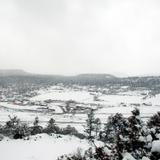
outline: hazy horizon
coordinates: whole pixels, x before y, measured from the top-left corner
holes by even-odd
[[[91,74],[96,75],[102,75],[104,74],[113,76],[121,78],[130,77],[140,77],[155,76],[160,76],[160,74],[151,74],[135,75],[129,75],[121,73],[99,73],[93,72],[95,73],[91,72],[83,72],[75,74],[60,74],[48,73],[44,73],[32,72],[22,69],[0,69],[0,73],[9,75],[12,74],[10,75],[14,74],[13,75],[18,73],[19,74],[23,74],[23,72],[28,74],[32,74],[45,75],[61,76],[73,76],[84,75],[89,74],[93,75]]]
[[[31,73],[65,75],[74,75],[86,73],[99,73],[112,74],[116,76],[132,76],[155,75],[160,75],[160,71],[158,70],[160,67],[160,29],[160,1],[156,0],[120,0],[99,0],[101,1],[91,0],[86,1],[84,0],[61,0],[57,1],[47,0],[46,1],[40,0],[20,0],[0,1],[0,18],[1,22],[0,29],[0,69],[21,69]]]

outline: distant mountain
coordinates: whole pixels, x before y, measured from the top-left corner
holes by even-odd
[[[46,87],[60,83],[64,84],[65,85],[70,85],[75,84],[84,86],[88,85],[100,87],[107,87],[112,92],[116,92],[121,89],[122,89],[123,86],[127,86],[127,90],[133,90],[131,91],[138,90],[148,90],[152,96],[153,95],[160,94],[160,76],[156,76],[140,77],[141,76],[133,77],[117,77],[113,75],[109,74],[82,74],[75,76],[52,75],[34,74],[26,72],[23,70],[0,70],[0,86],[7,87],[12,84],[16,84],[16,86],[20,86],[24,87],[23,83],[24,84],[30,84],[29,86],[42,87],[46,86]]]
[[[0,70],[0,76],[24,76],[29,75],[31,74],[23,70],[15,69],[3,69],[5,70],[1,69]]]
[[[81,75],[77,75],[77,77],[82,78],[87,78],[92,79],[90,78],[95,79],[93,78],[100,79],[110,79],[117,78],[113,75],[109,74],[79,74]]]

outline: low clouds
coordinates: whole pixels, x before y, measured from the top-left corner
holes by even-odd
[[[151,74],[159,74],[160,60],[160,30],[159,32],[160,24],[160,2],[157,0],[121,0],[103,0],[99,1],[95,0],[91,0],[87,1],[83,0],[58,0],[54,1],[50,0],[26,0],[10,0],[6,1],[0,2],[0,19],[1,23],[0,28],[0,68],[17,68],[39,73],[66,74],[91,73],[123,73],[128,75]]]

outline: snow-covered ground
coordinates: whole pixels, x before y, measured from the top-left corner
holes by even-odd
[[[61,100],[63,101],[72,100],[80,102],[88,102],[88,103],[92,101],[93,99],[93,98],[88,92],[84,91],[79,91],[67,90],[69,89],[65,90],[53,90],[53,89],[50,91],[45,92],[47,93],[43,92],[45,93],[39,95],[32,98],[30,99],[33,100],[43,101],[47,99]]]
[[[70,113],[63,113],[62,107],[65,101],[72,100],[81,105],[87,107],[97,107],[95,114],[96,117],[100,118],[103,123],[107,122],[107,117],[118,112],[122,114],[127,117],[130,115],[132,110],[136,107],[140,109],[141,115],[142,118],[146,118],[151,116],[160,110],[160,94],[153,97],[145,99],[144,97],[147,91],[129,91],[116,94],[112,95],[108,95],[100,93],[94,92],[90,92],[87,88],[76,90],[72,88],[67,88],[54,86],[49,89],[39,91],[37,96],[30,99],[30,101],[34,102],[38,101],[43,102],[46,100],[52,100],[54,101],[48,105],[49,109],[55,110],[52,112],[46,112],[44,108],[47,106],[31,105],[17,105],[12,103],[4,102],[0,102],[0,122],[4,123],[9,119],[8,115],[14,116],[15,115],[23,121],[29,124],[33,123],[35,117],[38,116],[40,121],[40,125],[45,126],[50,118],[54,118],[58,126],[63,127],[67,126],[69,124],[74,127],[80,132],[84,132],[84,128],[86,124],[87,112],[74,114]],[[69,136],[62,136],[61,138],[57,138],[57,135],[49,136],[45,134],[40,135],[32,136],[30,140],[17,140],[5,139],[0,142],[1,160],[9,160],[13,159],[20,160],[56,160],[58,156],[74,152],[79,148],[86,150],[89,146],[87,140],[81,140],[77,138]],[[95,95],[98,96],[98,100],[95,101]]]
[[[93,107],[93,105],[100,107],[95,111],[96,117],[100,118],[105,124],[108,116],[114,114],[118,112],[123,114],[126,117],[130,115],[132,110],[136,107],[140,109],[141,116],[145,118],[151,116],[160,110],[160,95],[155,96],[150,98],[144,99],[145,94],[147,94],[147,91],[129,91],[116,94],[112,95],[112,94],[108,95],[100,93],[94,92],[90,92],[87,88],[81,89],[66,88],[59,86],[54,86],[49,89],[43,90],[39,90],[38,95],[30,99],[33,103],[33,101],[39,101],[43,102],[49,99],[54,101],[49,104],[49,109],[54,109],[54,112],[46,112],[46,110],[40,110],[44,106],[31,105],[33,106],[26,105],[22,106],[11,103],[5,102],[0,102],[0,122],[8,121],[8,115],[16,115],[23,121],[30,123],[32,123],[35,117],[38,116],[41,122],[44,126],[50,118],[54,118],[56,121],[56,123],[62,126],[66,126],[68,123],[75,127],[82,132],[85,121],[87,117],[87,112],[81,113],[71,114],[73,113],[64,114],[61,107],[66,101],[71,100],[76,101],[80,105],[88,107]],[[98,99],[96,102],[94,99],[94,95],[98,95]]]
[[[61,136],[61,138],[57,138],[58,135],[48,136],[50,135],[44,134],[38,134],[40,135],[33,136],[29,139],[31,140],[17,140],[5,139],[0,142],[1,159],[4,160],[56,160],[57,158],[58,157],[64,154],[74,153],[79,148],[83,149],[81,150],[83,151],[89,148],[89,144],[87,140],[81,140],[73,136]]]

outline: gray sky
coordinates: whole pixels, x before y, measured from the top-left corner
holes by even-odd
[[[63,74],[68,75],[82,73],[106,73],[134,75],[160,74],[160,1],[158,0],[0,0],[0,69],[23,69],[34,73]]]

